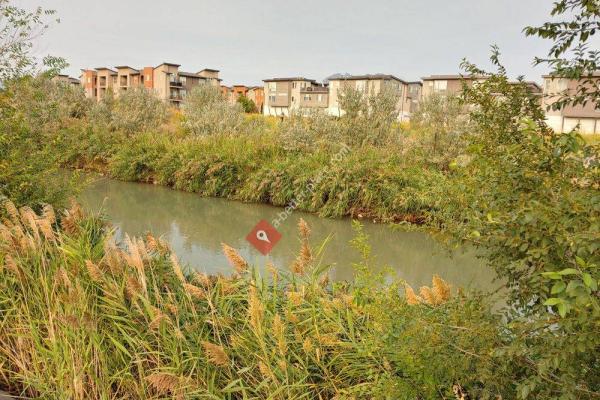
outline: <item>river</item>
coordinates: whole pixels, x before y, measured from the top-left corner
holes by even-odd
[[[195,269],[209,273],[230,273],[231,269],[221,251],[221,242],[236,248],[245,259],[255,265],[264,266],[268,259],[250,246],[245,237],[260,219],[271,221],[283,209],[267,205],[244,203],[222,199],[208,198],[155,185],[116,181],[100,177],[87,187],[80,196],[80,203],[89,210],[96,211],[102,210],[116,228],[119,238],[125,233],[136,237],[149,231],[167,240],[182,262]],[[475,254],[472,249],[449,251],[431,236],[422,232],[405,232],[393,229],[386,225],[362,221],[365,231],[369,236],[376,268],[391,267],[399,276],[414,286],[429,285],[433,274],[438,274],[455,286],[488,289],[492,287],[492,273]],[[360,254],[349,245],[349,241],[355,236],[350,219],[328,219],[305,213],[295,212],[279,227],[282,237],[268,257],[278,268],[288,268],[297,254],[300,246],[296,227],[299,219],[304,218],[312,228],[311,245],[317,246],[330,237],[322,254],[322,263],[332,264],[331,277],[335,280],[351,280],[353,273],[352,264],[360,261]]]

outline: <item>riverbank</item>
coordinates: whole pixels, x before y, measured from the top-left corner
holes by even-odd
[[[142,133],[129,137],[118,133],[94,132],[78,130],[64,135],[59,145],[63,150],[63,166],[98,172],[115,179],[158,184],[204,196],[215,197],[286,207],[293,204],[297,210],[310,212],[326,217],[339,217],[348,216],[366,218],[380,222],[405,222],[421,225],[441,226],[449,215],[460,208],[455,199],[448,199],[446,191],[450,173],[408,159],[401,148],[381,148],[375,147],[353,148],[340,146],[319,148],[311,152],[285,150],[280,144],[280,140],[272,133],[207,137],[173,136],[164,132]]]

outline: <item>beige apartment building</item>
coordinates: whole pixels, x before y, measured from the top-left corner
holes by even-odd
[[[151,90],[162,100],[177,107],[183,102],[188,92],[199,84],[207,84],[219,87],[220,82],[218,70],[210,69],[205,69],[195,73],[179,71],[180,64],[163,63],[155,67],[146,67],[138,69],[127,66],[118,66],[113,69],[101,67],[90,70],[82,70],[81,80],[86,97],[101,101],[110,91],[116,97],[128,90],[135,88],[145,88]]]
[[[464,82],[469,88],[475,83],[484,81],[488,78],[484,76],[464,75],[433,75],[428,77],[423,77],[422,98],[426,98],[434,93],[451,96],[458,96],[462,94]],[[527,81],[526,84],[531,93],[538,94],[542,94],[542,87],[535,82],[531,81]],[[520,82],[514,81],[510,83],[516,84]]]
[[[572,95],[576,93],[578,86],[584,84],[582,80],[577,80],[559,77],[554,77],[550,75],[545,75],[543,85],[543,106],[546,113],[546,122],[554,131],[559,133],[572,131],[577,128],[580,133],[589,134],[600,133],[600,109],[598,109],[593,101],[589,102],[584,105],[567,105],[558,110],[553,110],[550,106],[565,95]],[[600,71],[593,74],[592,80],[597,88],[600,83]],[[586,80],[590,78],[583,78]]]
[[[263,110],[263,115],[282,116],[288,116],[294,113],[303,112],[313,105],[321,105],[327,97],[325,91],[318,88],[325,88],[314,80],[301,77],[292,77],[290,78],[274,78],[264,80],[264,92],[265,100]],[[318,94],[315,90],[321,90]]]
[[[397,106],[397,110],[399,114],[398,119],[402,121],[410,119],[411,110],[416,108],[420,99],[420,89],[415,82],[409,83],[392,75],[384,74],[375,74],[373,75],[362,75],[346,76],[335,78],[329,80],[329,101],[328,110],[330,115],[339,116],[343,115],[344,111],[340,106],[339,99],[340,93],[347,87],[364,92],[368,96],[374,96],[380,93],[386,87],[392,88],[400,93],[400,99]],[[414,98],[412,98],[409,89],[412,85]]]
[[[80,83],[79,79],[73,78],[68,75],[60,74],[59,74],[52,77],[52,81],[66,84],[71,85],[75,87],[79,87]]]

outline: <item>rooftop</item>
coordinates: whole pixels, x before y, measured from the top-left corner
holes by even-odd
[[[314,83],[316,83],[316,80],[302,77],[291,77],[289,78],[278,78],[264,79],[263,82],[277,82],[296,81],[306,81]]]
[[[470,75],[454,74],[451,74],[447,75],[432,75],[427,77],[423,77],[422,79],[423,81],[430,80],[448,80],[469,79],[486,79],[486,77],[482,75]]]
[[[332,80],[387,80],[391,79],[406,83],[405,81],[393,75],[387,74],[367,74],[363,75],[347,75],[336,77],[329,78],[330,82]]]

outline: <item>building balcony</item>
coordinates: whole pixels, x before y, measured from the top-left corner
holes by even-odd
[[[169,83],[170,86],[173,87],[183,87],[183,83],[181,81],[175,80],[171,80]]]

